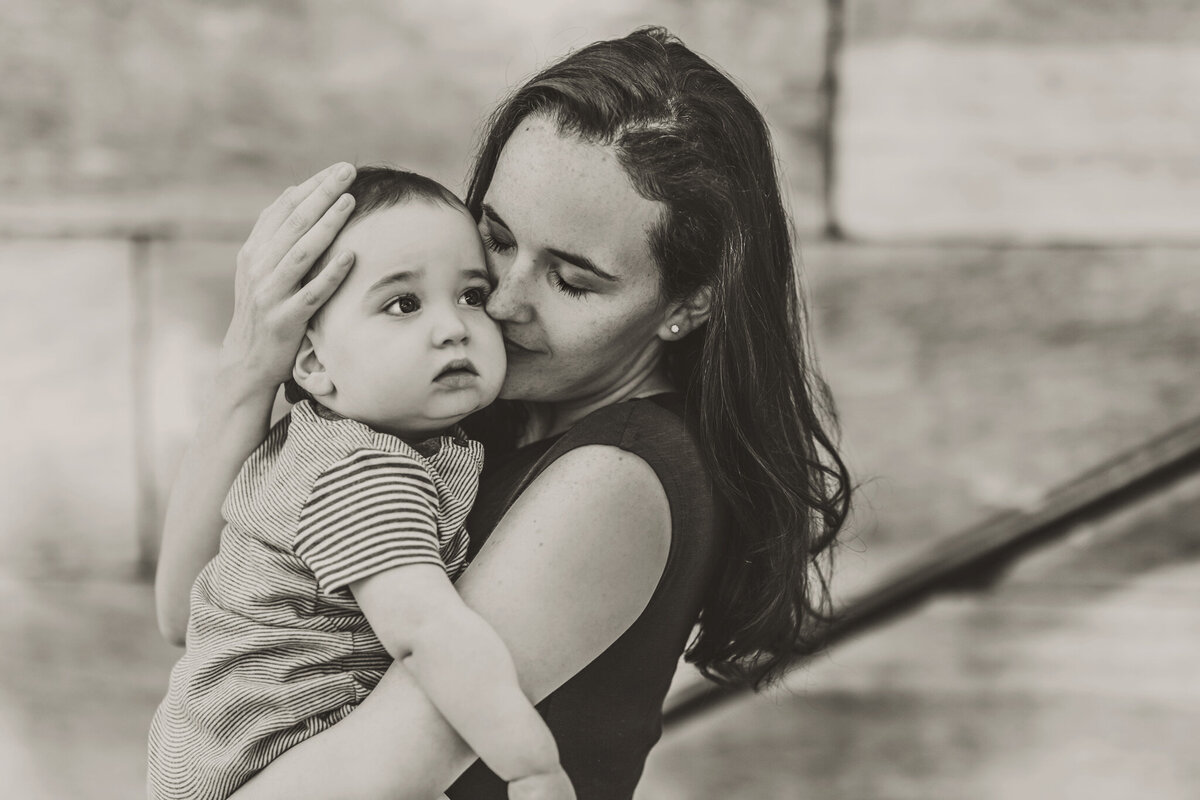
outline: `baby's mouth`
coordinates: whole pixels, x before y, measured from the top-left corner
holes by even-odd
[[[448,364],[436,375],[434,380],[439,380],[448,376],[465,374],[466,375],[478,376],[478,372],[471,361],[467,359],[456,359]]]

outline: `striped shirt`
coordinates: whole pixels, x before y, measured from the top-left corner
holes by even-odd
[[[346,586],[381,571],[413,564],[441,564],[452,579],[463,568],[468,542],[464,521],[475,497],[483,456],[482,445],[453,435],[413,445],[349,419],[329,419],[308,401],[297,404],[244,464],[222,508],[226,522],[217,556],[201,572],[192,590],[186,652],[172,671],[168,693],[155,714],[149,737],[149,795],[155,799],[222,800],[282,752],[341,720],[371,691],[391,662]]]

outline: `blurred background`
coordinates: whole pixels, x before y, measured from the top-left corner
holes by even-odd
[[[862,485],[850,535],[838,555],[835,594],[849,601],[943,538],[999,513],[1038,510],[1051,488],[1200,414],[1200,4],[1192,0],[612,0],[606,4],[566,2],[238,0],[7,0],[0,9],[0,330],[13,346],[0,355],[0,605],[0,770],[11,795],[27,799],[141,797],[146,729],[177,652],[156,636],[150,583],[166,492],[196,416],[231,306],[234,255],[260,209],[286,186],[337,160],[410,166],[461,189],[480,122],[509,87],[566,50],[649,23],[664,24],[737,78],[770,120],[795,218],[821,364],[838,400],[849,464]],[[846,798],[850,800],[1200,797],[1200,529],[1200,480],[1185,476],[1146,498],[1086,522],[1004,573],[986,591],[943,595],[827,651],[769,694],[735,701],[669,730],[649,762],[638,800]]]

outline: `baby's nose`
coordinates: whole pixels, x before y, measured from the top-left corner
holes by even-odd
[[[433,331],[434,344],[440,346],[459,343],[467,340],[469,335],[467,326],[461,315],[456,310],[439,316]]]

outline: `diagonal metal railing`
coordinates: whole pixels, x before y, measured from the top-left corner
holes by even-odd
[[[908,613],[930,597],[946,591],[981,590],[995,583],[1014,562],[1024,555],[1062,538],[1080,523],[1100,518],[1167,488],[1200,469],[1200,418],[1196,418],[1117,456],[1049,491],[1035,508],[1005,512],[929,546],[864,593],[843,605],[819,634],[820,650]],[[664,712],[664,727],[671,728],[750,691],[740,687],[722,687],[707,682],[689,686],[670,697]],[[802,655],[793,660],[792,669],[811,656]]]

